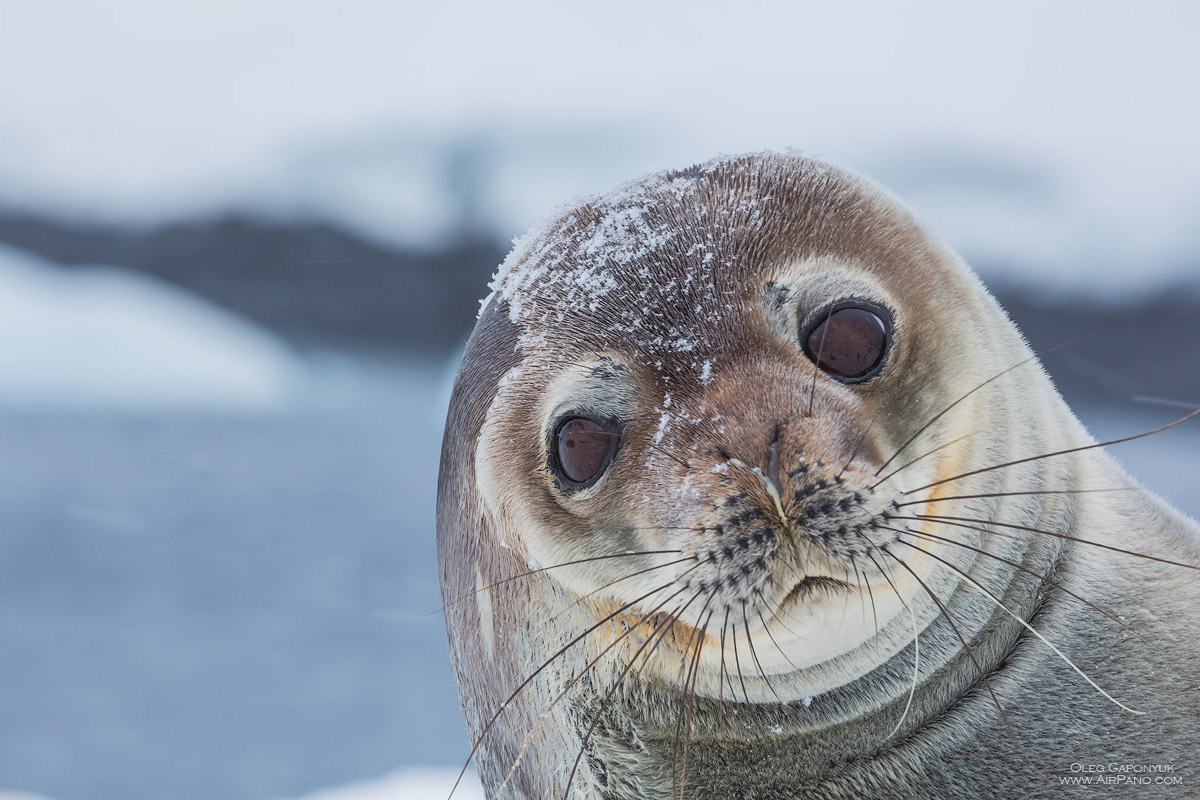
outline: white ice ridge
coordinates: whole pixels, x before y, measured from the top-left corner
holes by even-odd
[[[107,267],[58,267],[14,248],[0,247],[0,407],[157,410],[204,409],[227,411],[254,411],[275,408],[287,400],[300,374],[298,363],[283,344],[258,327],[187,292],[131,271]]]
[[[377,778],[351,783],[343,786],[319,790],[293,799],[295,800],[439,800],[448,797],[460,769],[448,767],[408,767]],[[473,771],[463,779],[454,793],[455,800],[484,800],[485,796]],[[47,796],[26,792],[0,789],[0,800],[52,800]]]

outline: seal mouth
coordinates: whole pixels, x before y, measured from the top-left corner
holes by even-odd
[[[784,599],[779,607],[783,607],[810,597],[822,591],[829,592],[850,592],[854,587],[845,581],[825,576],[807,576],[800,580]]]

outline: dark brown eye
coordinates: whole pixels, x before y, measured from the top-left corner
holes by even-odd
[[[564,419],[559,423],[554,435],[555,465],[562,479],[571,484],[587,486],[596,481],[604,472],[616,451],[620,440],[620,430],[615,423],[578,416],[572,416]]]
[[[861,301],[844,301],[817,313],[807,327],[802,340],[806,355],[821,369],[839,381],[853,383],[868,379],[877,373],[883,362],[890,338],[891,318],[886,309]]]

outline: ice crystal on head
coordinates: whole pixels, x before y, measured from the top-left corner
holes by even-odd
[[[681,352],[685,352],[693,350],[696,346],[696,342],[680,336],[670,343],[670,346],[674,349]]]
[[[510,319],[521,328],[521,346],[527,354],[556,352],[586,337],[617,338],[627,354],[653,369],[666,386],[681,378],[706,385],[713,380],[714,357],[711,327],[737,311],[728,294],[721,294],[722,273],[737,270],[736,253],[758,234],[771,192],[763,187],[753,167],[721,173],[736,159],[721,158],[681,172],[655,174],[623,185],[609,193],[584,200],[518,239],[489,284],[494,294],[507,305]],[[659,437],[671,420],[665,415]]]
[[[653,440],[654,444],[659,444],[664,437],[670,425],[672,416],[670,412],[665,409],[661,409],[660,418]]]
[[[665,244],[674,234],[670,231],[653,228],[645,222],[647,207],[643,205],[611,210],[596,226],[591,237],[580,246],[579,252],[588,257],[607,259],[619,264],[627,264],[646,255],[650,251]]]
[[[491,291],[488,295],[481,299],[479,303],[479,308],[476,315],[477,320],[480,318],[490,302],[496,295],[496,291]]]
[[[695,176],[668,181],[661,175],[652,175],[626,184],[607,194],[584,201],[577,210],[560,214],[556,221],[536,228],[514,241],[514,247],[493,278],[490,287],[507,301],[513,321],[520,321],[527,300],[535,296],[554,300],[556,305],[566,308],[579,301],[594,302],[618,286],[620,282],[611,270],[643,261],[655,251],[667,245],[679,233],[673,226],[648,221],[648,216],[663,204],[681,199],[694,185],[701,172]]]

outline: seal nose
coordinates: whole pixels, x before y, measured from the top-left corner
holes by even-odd
[[[777,424],[774,433],[769,449],[768,466],[767,475],[778,488],[782,485],[781,478],[781,468],[779,454],[780,442],[782,434],[782,425]]]
[[[779,453],[782,434],[783,424],[776,424],[768,450],[767,468],[765,472],[761,467],[752,466],[734,457],[728,459],[729,464],[750,471],[761,483],[770,499],[769,505],[778,515],[778,522],[788,525],[788,516],[784,507],[781,459]]]

